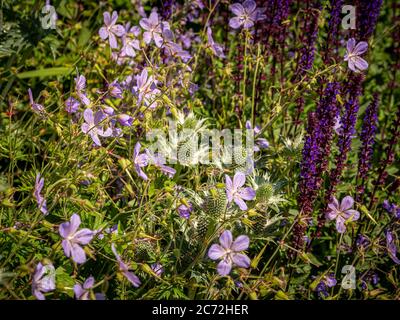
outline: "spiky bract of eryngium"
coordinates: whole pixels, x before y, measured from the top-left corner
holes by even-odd
[[[259,209],[262,211],[271,208],[275,210],[279,210],[279,204],[286,202],[281,192],[281,189],[285,183],[284,181],[278,181],[276,182],[272,181],[270,175],[267,173],[262,176],[257,175],[253,178],[249,178],[253,187],[256,192],[256,197],[255,199],[256,203],[255,208]]]
[[[163,134],[159,134],[159,132],[155,131],[157,139],[156,145],[158,150],[164,157],[172,163],[178,163],[184,166],[195,166],[209,158],[209,154],[208,145],[202,144],[202,136],[209,134],[206,122],[206,119],[199,119],[191,111],[186,116],[184,112],[175,110],[173,113],[174,116],[168,124],[166,132],[164,129],[157,129],[162,131]]]
[[[202,204],[202,208],[205,214],[209,217],[216,220],[222,216],[223,216],[226,210],[227,203],[227,199],[225,190],[219,189],[211,189],[209,193],[204,199]]]
[[[137,239],[135,242],[135,246],[134,253],[135,259],[139,261],[145,261],[150,259],[155,252],[154,244],[152,242],[147,239]]]
[[[283,218],[280,214],[276,214],[272,216],[270,212],[268,211],[265,211],[261,212],[256,212],[256,214],[251,218],[252,224],[253,222],[252,229],[253,231],[256,236],[260,236],[261,237],[270,235],[277,229],[279,225],[278,222],[282,220]]]

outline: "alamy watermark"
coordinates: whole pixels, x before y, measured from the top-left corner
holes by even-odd
[[[42,7],[41,11],[42,15],[40,18],[42,28],[45,29],[56,29],[56,24],[58,17],[55,9],[54,6],[50,5],[50,1],[46,1],[46,5]]]
[[[351,5],[344,5],[342,8],[342,14],[346,14],[347,15],[342,18],[342,22],[341,24],[343,29],[346,30],[352,29],[356,29],[356,7]]]

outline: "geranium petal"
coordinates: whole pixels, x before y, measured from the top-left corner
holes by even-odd
[[[229,26],[234,29],[238,29],[241,25],[241,21],[240,18],[236,17],[234,17],[229,20]]]
[[[251,0],[246,0],[243,4],[243,8],[248,12],[246,13],[250,13],[254,11],[256,7],[256,5],[255,1]]]
[[[245,174],[241,172],[237,172],[234,176],[233,181],[233,186],[236,190],[243,186],[245,184],[246,178]]]
[[[233,263],[239,267],[244,268],[249,268],[251,262],[248,256],[244,254],[243,254],[236,253],[232,255],[232,257]]]
[[[358,43],[355,47],[353,51],[354,54],[356,55],[360,55],[364,53],[368,50],[368,43],[364,41],[362,41]]]
[[[244,6],[243,8],[242,4],[238,3],[233,3],[235,4],[232,4],[229,8],[233,14],[237,15],[238,16],[242,15],[244,12]]]
[[[248,209],[247,205],[246,204],[240,197],[241,196],[235,196],[234,198],[234,202],[238,205],[241,210],[244,211]]]
[[[86,260],[86,255],[82,247],[75,243],[73,243],[71,247],[71,254],[73,261],[74,261],[79,264],[81,264],[85,262]]]
[[[94,123],[94,117],[92,109],[88,108],[86,110],[85,108],[83,115],[86,122],[87,123],[90,125],[93,125]]]
[[[358,57],[353,57],[353,60],[356,68],[360,70],[364,70],[368,69],[368,65],[369,66],[367,61],[362,58],[357,56]]]
[[[346,229],[345,222],[344,218],[343,218],[340,216],[338,216],[336,220],[336,228],[339,233],[344,233]]]
[[[245,188],[241,190],[240,190],[239,194],[242,199],[247,200],[253,200],[255,198],[256,194],[256,193],[252,188],[248,187]]]
[[[349,209],[354,205],[354,201],[353,197],[349,196],[347,196],[343,198],[340,206],[340,211],[343,212]]]
[[[351,219],[353,221],[355,221],[359,219],[360,215],[359,211],[350,209],[345,211],[344,210],[343,215],[346,219],[346,220]]]
[[[225,259],[221,261],[220,261],[217,266],[217,271],[219,275],[224,276],[229,274],[231,270],[232,266],[231,262]]]
[[[75,241],[82,245],[85,245],[89,243],[92,239],[94,235],[94,233],[92,230],[85,228],[84,228],[75,233],[74,238]]]
[[[124,271],[123,274],[134,287],[139,287],[141,283],[140,279],[133,273],[128,271]]]
[[[236,238],[231,247],[232,250],[237,252],[245,250],[249,247],[249,241],[250,243],[249,237],[245,235],[241,235]]]
[[[215,260],[219,259],[223,256],[224,256],[226,252],[224,248],[217,244],[213,244],[209,249],[208,253],[208,257],[213,260]]]
[[[231,231],[227,230],[225,230],[221,235],[219,239],[219,241],[221,245],[224,249],[229,249],[231,247],[232,243],[232,235]]]
[[[346,45],[348,53],[352,53],[356,43],[356,40],[354,38],[350,38],[347,42],[347,47]]]
[[[108,38],[108,29],[107,31],[106,27],[101,27],[99,30],[99,34],[100,38],[104,40]]]

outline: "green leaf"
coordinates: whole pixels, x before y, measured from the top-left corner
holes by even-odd
[[[36,70],[28,71],[17,74],[16,76],[20,79],[32,78],[37,77],[49,77],[63,75],[68,75],[74,69],[67,67],[57,67],[53,68],[41,69]]]

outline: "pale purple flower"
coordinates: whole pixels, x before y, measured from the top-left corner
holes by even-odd
[[[104,114],[108,115],[109,116],[113,116],[114,114],[114,109],[112,107],[105,105],[106,106],[102,106],[101,108]]]
[[[398,258],[397,257],[397,249],[394,237],[393,238],[393,233],[389,230],[387,230],[386,233],[386,246],[390,257],[396,264],[400,264],[400,259]]]
[[[112,244],[111,248],[117,260],[119,266],[119,270],[128,280],[134,287],[139,287],[141,283],[140,279],[132,272],[129,271],[129,269],[128,265],[123,262],[116,250],[114,244]]]
[[[86,255],[84,249],[80,246],[86,245],[90,242],[95,234],[95,231],[85,228],[78,231],[78,229],[81,223],[81,220],[78,214],[73,214],[69,222],[65,222],[61,224],[59,228],[59,232],[63,239],[62,241],[62,245],[64,252],[67,257],[71,257],[76,263],[81,264],[86,261]]]
[[[149,44],[152,40],[153,38],[155,43],[158,48],[161,48],[163,43],[163,39],[162,34],[164,29],[169,29],[169,25],[167,22],[163,22],[159,21],[158,13],[154,11],[150,14],[149,18],[145,18],[141,19],[139,23],[140,25],[145,31],[143,34],[143,38],[146,44]]]
[[[74,290],[75,298],[78,300],[90,300],[90,290],[94,285],[95,281],[93,277],[91,276],[88,278],[87,278],[83,284],[84,285],[79,284],[75,284],[74,286]]]
[[[151,268],[155,274],[159,277],[161,276],[164,271],[164,270],[163,266],[159,263],[153,263],[151,266]]]
[[[177,209],[178,212],[181,217],[185,219],[189,219],[190,217],[190,215],[193,210],[192,204],[190,203],[188,203],[188,206],[181,204]]]
[[[122,126],[132,126],[133,121],[134,119],[130,116],[126,114],[121,114],[117,116],[118,123],[119,122]]]
[[[347,196],[343,198],[340,204],[334,195],[332,201],[328,206],[328,210],[325,217],[329,220],[336,220],[336,228],[339,233],[344,233],[346,229],[345,222],[350,221],[355,221],[359,219],[360,215],[358,211],[351,209],[354,204],[354,200],[351,196]]]
[[[46,201],[42,195],[41,194],[44,184],[44,178],[40,176],[42,175],[39,173],[37,173],[35,183],[34,192],[34,196],[37,202],[38,206],[38,207],[43,214],[46,215],[48,214],[47,206]]]
[[[218,273],[222,276],[228,275],[231,271],[233,265],[243,268],[248,268],[250,265],[250,260],[248,256],[239,252],[246,250],[249,246],[249,238],[244,235],[240,235],[234,242],[233,239],[232,234],[229,230],[225,230],[221,235],[219,239],[220,244],[213,244],[209,249],[208,253],[208,257],[213,260],[222,259],[218,264],[217,269]]]
[[[137,85],[134,88],[135,93],[138,95],[138,105],[140,105],[143,101],[146,106],[149,106],[150,109],[154,109],[157,107],[157,103],[156,98],[161,92],[160,90],[156,88],[156,83],[153,77],[148,75],[147,69],[143,69],[140,75],[136,77],[136,81]]]
[[[75,91],[79,98],[82,103],[87,106],[90,105],[90,101],[88,97],[87,97],[85,93],[86,85],[86,78],[82,75],[78,75],[75,79],[74,77],[75,85]]]
[[[99,31],[99,33],[100,37],[104,40],[108,38],[109,39],[109,43],[111,48],[117,48],[118,46],[116,37],[120,37],[124,35],[125,31],[124,27],[120,24],[116,24],[116,22],[118,18],[118,13],[114,10],[111,17],[109,12],[105,12],[103,13],[104,21],[105,26],[101,27]]]
[[[31,106],[34,111],[40,113],[44,112],[44,107],[40,104],[39,104],[34,101],[31,89],[29,87],[28,92],[30,103]]]
[[[134,149],[133,157],[133,161],[135,170],[140,177],[145,180],[149,180],[147,176],[142,169],[142,167],[144,167],[148,165],[149,158],[147,154],[145,153],[140,154],[141,143],[137,142]]]
[[[106,117],[102,111],[98,111],[93,116],[93,112],[90,108],[86,108],[83,114],[85,122],[81,127],[82,133],[89,134],[93,141],[97,146],[102,146],[98,136],[107,137],[112,136],[112,129],[108,128],[104,131],[103,127],[98,126]]]
[[[116,81],[114,81],[108,85],[108,90],[111,96],[115,98],[122,98],[122,95],[123,91],[120,84]]]
[[[347,61],[349,69],[355,72],[357,72],[365,70],[368,68],[368,63],[363,58],[359,57],[366,52],[368,48],[368,43],[364,41],[362,41],[357,44],[356,45],[356,41],[354,38],[350,38],[347,43],[347,52],[344,57],[344,61]]]
[[[226,177],[226,192],[227,198],[229,203],[233,201],[239,206],[241,210],[247,210],[247,206],[244,200],[248,201],[254,199],[256,194],[254,190],[249,187],[244,188],[242,187],[245,183],[246,179],[245,173],[237,172],[234,176],[233,183],[231,179],[227,174]]]
[[[337,283],[337,279],[336,281],[335,276],[332,272],[331,274],[325,275],[318,284],[315,289],[315,290],[321,298],[322,296],[327,297],[329,296],[328,289],[329,288],[334,287]]]
[[[171,41],[167,41],[163,46],[165,54],[169,57],[172,58],[179,57],[181,58],[183,62],[187,62],[192,57],[188,51],[182,49],[181,45],[175,43]]]
[[[55,282],[55,267],[51,264],[44,265],[39,262],[36,267],[35,272],[33,276],[32,283],[32,294],[39,300],[45,300],[44,292],[45,293],[55,290],[56,287]]]
[[[224,53],[224,47],[221,45],[215,42],[212,36],[212,29],[209,27],[207,27],[207,37],[208,47],[210,48],[214,55],[220,58],[224,58],[226,57]]]
[[[65,110],[69,113],[73,113],[77,112],[80,104],[80,102],[76,99],[72,97],[69,97],[65,102],[66,108],[65,106]]]
[[[134,57],[136,56],[136,51],[134,50],[140,50],[140,44],[139,40],[135,39],[131,37],[125,37],[123,40],[123,46],[121,50],[121,54],[125,56]]]
[[[171,178],[175,175],[176,171],[174,168],[165,165],[166,161],[164,156],[162,154],[158,153],[154,153],[147,149],[145,151],[148,156],[148,160],[151,161],[149,162],[158,168],[166,175]]]
[[[388,200],[384,200],[383,204],[383,208],[390,214],[394,216],[396,219],[400,219],[400,206],[395,205],[394,203],[390,203]]]
[[[235,29],[242,27],[246,29],[250,28],[254,26],[255,22],[260,21],[265,19],[265,15],[262,15],[266,8],[257,8],[255,1],[251,0],[247,0],[243,2],[243,4],[239,3],[235,3],[230,6],[230,9],[236,17],[231,18],[229,22],[229,26]]]

